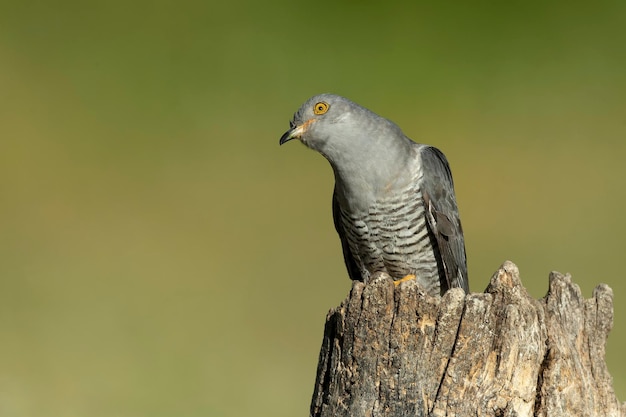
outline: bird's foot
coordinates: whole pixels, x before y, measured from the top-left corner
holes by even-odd
[[[409,274],[399,280],[394,281],[394,284],[396,287],[402,283],[410,280],[416,279],[416,276],[412,274]]]

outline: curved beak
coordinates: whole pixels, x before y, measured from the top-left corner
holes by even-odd
[[[282,145],[287,142],[293,139],[300,139],[300,137],[304,129],[304,126],[294,126],[282,135],[279,141],[279,145]]]

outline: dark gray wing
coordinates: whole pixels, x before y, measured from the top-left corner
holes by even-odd
[[[337,232],[340,238],[343,252],[344,260],[349,276],[353,280],[363,281],[360,271],[351,253],[342,223],[340,210],[338,200],[336,196],[336,189],[333,193],[332,206],[334,225]]]
[[[459,216],[454,190],[453,180],[447,159],[441,151],[436,148],[424,145],[420,150],[423,175],[420,185],[424,201],[427,220],[430,229],[434,235],[441,258],[440,262],[445,276],[445,282],[441,279],[442,294],[451,287],[461,287],[469,294],[466,258],[463,233]]]

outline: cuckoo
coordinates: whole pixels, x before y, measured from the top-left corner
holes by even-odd
[[[435,147],[417,143],[408,138],[396,124],[343,97],[330,94],[321,94],[308,99],[293,116],[289,130],[279,139],[281,145],[293,139],[297,139],[326,158],[333,169],[335,180],[332,207],[335,228],[340,238],[345,263],[351,279],[368,282],[375,273],[384,272],[391,276],[396,284],[414,278],[431,295],[442,294],[454,286],[469,292],[464,240],[449,163],[443,153]]]

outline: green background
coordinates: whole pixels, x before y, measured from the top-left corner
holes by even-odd
[[[483,292],[491,275],[506,258],[517,263],[529,292],[538,299],[546,293],[549,271],[571,272],[587,298],[598,283],[608,283],[615,291],[615,325],[607,344],[607,359],[618,397],[626,400],[626,373],[621,355],[626,349],[626,290],[621,263],[625,256],[626,58],[626,2],[358,2],[232,1],[227,3],[178,1],[128,1],[86,2],[29,0],[0,3],[0,415],[5,416],[307,416],[326,311],[343,300],[350,287],[331,220],[332,172],[324,159],[295,142],[279,148],[278,140],[302,101],[322,91],[342,94],[397,122],[410,138],[441,147],[451,163],[466,237],[471,290]]]

